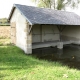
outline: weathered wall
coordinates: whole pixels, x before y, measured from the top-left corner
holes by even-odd
[[[11,25],[11,43],[16,44],[16,22],[12,22]]]
[[[29,32],[29,29],[31,26],[30,27],[28,22],[27,24],[26,31],[26,45],[27,49],[26,49],[28,53],[26,54],[31,54],[32,52],[32,32]]]
[[[32,28],[32,40],[33,44],[35,42],[40,42],[41,41],[40,36],[41,38],[40,34],[41,35],[40,29],[40,25],[34,25]]]
[[[33,42],[32,40],[33,44],[35,42],[41,42],[50,41],[59,40],[59,32],[56,26],[52,25],[42,25],[42,29],[40,25],[34,25],[32,29],[32,38]]]
[[[25,18],[24,17],[16,8],[15,10],[12,17],[10,22],[12,23],[16,23],[15,27],[16,25],[16,45],[25,51],[25,53],[28,53],[28,46],[27,43],[28,45],[27,40],[28,36],[26,35],[28,34],[27,31],[28,30],[27,25],[28,25]]]
[[[67,27],[63,30],[62,35],[62,39],[65,40],[69,40],[80,41],[80,26],[65,26]]]
[[[10,26],[0,26],[0,37],[3,38],[10,38]]]

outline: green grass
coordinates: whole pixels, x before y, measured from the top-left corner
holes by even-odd
[[[42,60],[37,59],[31,55],[28,55],[24,54],[24,52],[20,49],[14,46],[0,46],[0,80],[80,80],[80,71],[75,69],[71,69],[66,66],[65,66],[58,62],[53,62]]]

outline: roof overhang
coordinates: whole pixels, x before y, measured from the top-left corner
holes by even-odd
[[[15,9],[17,8],[19,11],[26,19],[29,23],[30,25],[34,25],[28,20],[30,19],[26,18],[26,16],[20,11],[18,7],[14,4],[9,15],[8,19],[9,23],[11,19]]]
[[[74,14],[74,13],[72,19],[76,21],[74,21],[70,23],[69,21],[67,22],[67,20],[70,20],[68,19],[66,20],[67,19],[62,16],[62,18],[61,18],[61,15],[59,15],[60,16],[59,18],[55,18],[55,16],[53,16],[51,17],[52,20],[53,20],[53,22],[50,22],[50,20],[46,21],[46,19],[43,19],[43,18],[46,18],[44,16],[42,18],[40,17],[40,14],[39,15],[37,13],[36,14],[34,13],[35,14],[35,16],[38,15],[38,17],[40,17],[40,19],[37,20],[37,18],[36,18],[36,21],[34,21],[35,19],[34,19],[35,17],[30,19],[31,18],[26,16],[26,14],[24,14],[24,11],[23,11],[20,9],[20,6],[22,7],[22,5],[17,5],[17,4],[14,4],[11,10],[9,17],[8,17],[8,20],[10,22],[11,19],[15,10],[15,9],[18,9],[18,11],[22,14],[22,16],[24,16],[25,19],[26,19],[26,21],[29,23],[29,25],[32,25],[32,26],[36,24],[39,24],[39,25],[78,25],[79,26],[80,25],[79,20],[80,20],[80,17]],[[31,10],[33,10],[33,12],[35,11],[33,9],[35,9],[36,12],[36,9],[40,12],[40,10],[43,10],[44,11],[44,9],[39,9],[39,8],[36,8],[36,9],[34,7],[31,7]],[[68,12],[66,12],[66,15],[69,14],[71,15],[72,13],[68,13]],[[78,18],[76,20],[74,18],[74,16]],[[47,8],[46,11],[50,11]],[[78,20],[78,23],[76,23],[77,21],[76,20]],[[55,18],[55,22],[53,18]],[[55,12],[51,10],[52,12]],[[61,13],[64,13],[61,11]],[[51,14],[51,15],[54,15],[54,14]],[[65,21],[62,21],[62,20],[65,20]],[[60,12],[59,10],[58,12]],[[43,15],[43,13],[41,13]],[[42,19],[41,21],[40,19]],[[43,22],[42,20],[44,20]],[[24,9],[24,7],[23,8]],[[52,17],[54,17],[52,18]],[[28,7],[28,6],[27,6]],[[39,10],[38,9],[39,9]],[[26,13],[26,12],[25,12]],[[34,16],[34,15],[33,16]],[[47,16],[47,15],[46,15]],[[48,17],[49,18],[49,17]],[[60,19],[59,19],[60,18]],[[62,20],[61,20],[62,19]],[[66,21],[66,22],[65,22]]]

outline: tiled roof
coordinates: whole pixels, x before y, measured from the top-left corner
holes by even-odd
[[[29,6],[17,4],[15,4],[14,7],[16,7],[25,17],[30,23],[30,24],[34,25],[32,24],[50,24],[65,25],[80,25],[80,16],[79,16],[76,14],[72,12],[63,11],[50,9],[46,8],[41,8]]]

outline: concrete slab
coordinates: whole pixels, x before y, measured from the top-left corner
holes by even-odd
[[[71,41],[54,41],[43,42],[33,43],[32,45],[32,49],[40,48],[53,46],[54,48],[56,46],[61,42],[64,44],[62,45],[71,44],[75,42],[73,41],[69,40]]]

